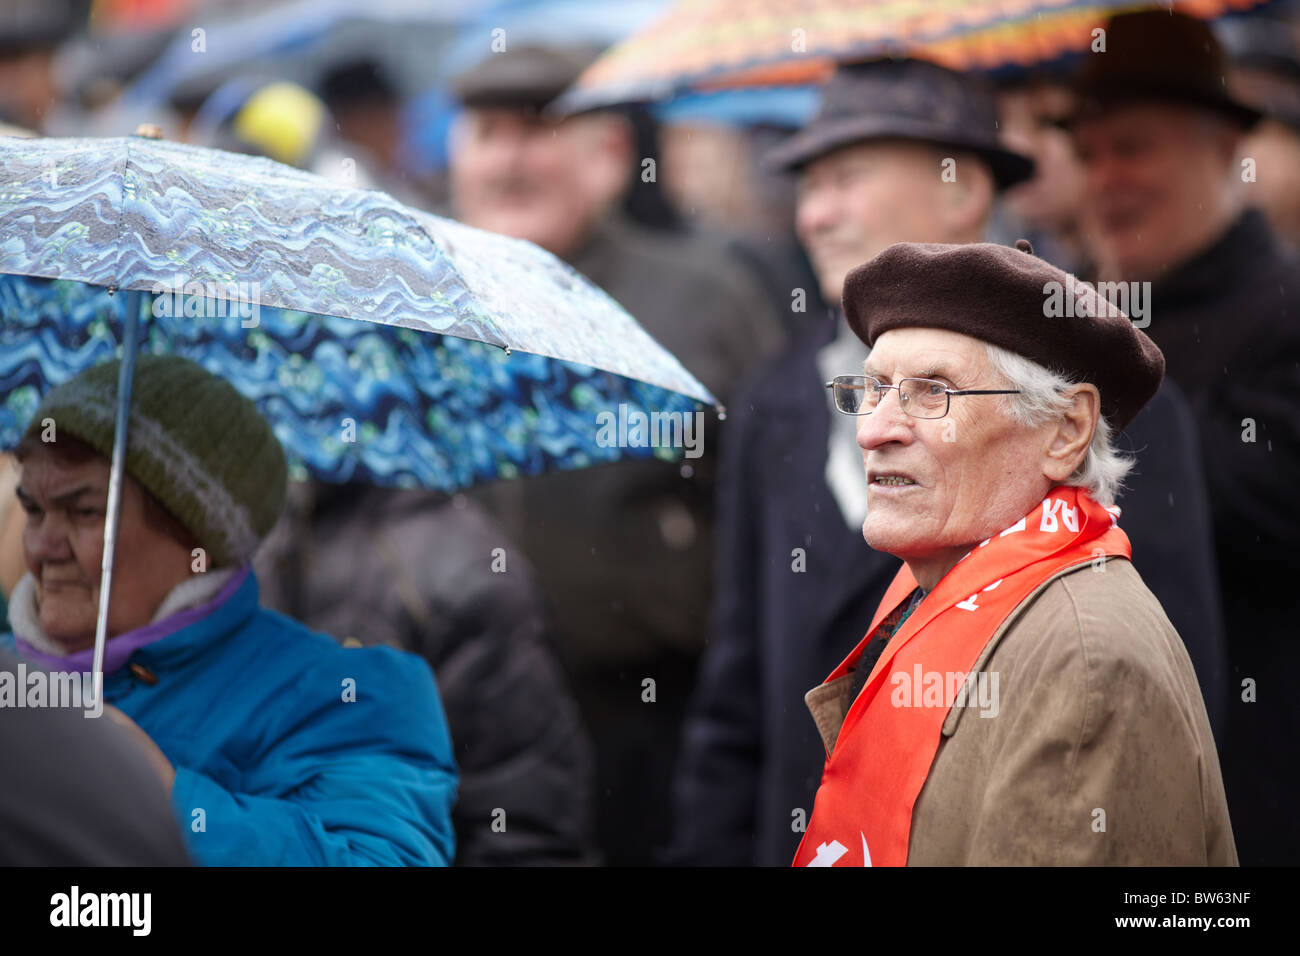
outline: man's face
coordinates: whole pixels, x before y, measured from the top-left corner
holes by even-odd
[[[862,533],[870,546],[909,561],[940,562],[946,557],[954,561],[980,541],[1016,521],[1047,493],[1051,483],[1042,474],[1039,431],[1012,422],[1003,405],[1011,396],[952,396],[946,418],[926,420],[912,418],[900,408],[897,391],[889,390],[873,413],[859,417],[857,435],[868,483],[868,510]],[[989,368],[983,343],[970,337],[939,329],[912,328],[887,331],[878,338],[866,363],[866,373],[889,385],[908,377],[935,379],[954,389],[1007,387]],[[913,483],[897,486],[880,482],[883,477],[904,477]]]
[[[49,50],[32,50],[12,55],[0,55],[0,117],[33,131],[39,131],[47,115],[59,100],[59,92],[55,81],[54,54]]]
[[[1231,170],[1236,139],[1227,125],[1196,109],[1160,104],[1116,106],[1099,116],[1078,121],[1074,131],[1075,145],[1086,172],[1081,216],[1088,242],[1102,271],[1111,271],[1128,280],[1151,279],[1206,247],[1224,226],[1222,211],[1230,207],[1233,188]]]
[[[1083,184],[1083,170],[1075,153],[1070,135],[1053,122],[1069,109],[1070,93],[1062,86],[1036,85],[1031,87],[1003,91],[998,97],[1002,137],[1007,147],[1032,157],[1036,166],[1033,178],[1008,189],[1003,200],[1011,212],[1027,224],[1051,230],[1071,231],[1077,219]]]
[[[24,461],[17,495],[28,516],[22,542],[26,567],[36,580],[40,624],[46,635],[71,652],[93,645],[99,598],[104,526],[110,468],[107,460],[98,457],[73,465],[63,463],[53,456],[37,452]],[[167,593],[189,574],[191,555],[184,543],[145,522],[144,490],[128,475],[123,487],[108,632],[112,636],[148,624]]]
[[[826,302],[839,303],[846,274],[897,241],[930,242],[953,241],[942,213],[941,155],[930,146],[908,142],[880,141],[849,146],[812,161],[799,173],[796,230],[817,275]]]
[[[533,242],[562,257],[570,253],[580,244],[591,224],[616,197],[629,172],[623,155],[614,156],[608,138],[612,117],[592,116],[552,122],[518,109],[466,109],[453,134],[450,166],[452,197],[459,219],[472,226]]]

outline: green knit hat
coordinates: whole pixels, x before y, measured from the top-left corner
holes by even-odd
[[[279,517],[286,493],[287,467],[282,446],[254,404],[227,382],[189,360],[173,355],[139,355],[134,374],[125,471],[159,500],[206,548],[211,567],[246,564]],[[25,435],[39,437],[44,419],[54,420],[56,441],[63,433],[79,439],[110,459],[112,450],[120,359],[90,368],[50,391],[41,401]]]

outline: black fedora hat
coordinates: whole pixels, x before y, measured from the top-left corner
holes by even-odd
[[[793,170],[845,146],[874,140],[904,139],[970,151],[987,161],[998,189],[1004,189],[1033,176],[1033,159],[1004,148],[999,141],[996,102],[991,88],[975,76],[959,74],[924,60],[902,59],[839,65],[824,89],[817,114],[807,126],[765,155],[764,162],[775,169]]]
[[[1229,61],[1208,23],[1193,17],[1160,9],[1115,15],[1105,25],[1105,51],[1090,52],[1072,85],[1077,101],[1074,109],[1058,123],[1068,128],[1080,120],[1100,114],[1117,105],[1138,102],[1169,102],[1198,107],[1218,114],[1247,129],[1261,117],[1260,111],[1235,99],[1228,90]]]

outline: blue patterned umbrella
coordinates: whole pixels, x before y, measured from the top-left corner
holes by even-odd
[[[124,354],[114,475],[125,449],[124,414],[136,350],[184,354],[226,379],[255,401],[285,446],[294,475],[454,490],[481,480],[584,466],[621,457],[678,456],[644,430],[608,426],[690,414],[715,398],[613,300],[555,257],[531,244],[483,232],[403,206],[382,192],[350,188],[269,160],[136,137],[109,139],[0,139],[0,449],[15,445],[43,393],[91,365]],[[100,617],[104,628],[118,506],[110,492]]]
[[[0,448],[15,444],[43,392],[91,365],[113,358],[122,343],[122,289],[143,293],[142,351],[184,354],[241,388],[271,421],[299,476],[304,468],[327,480],[457,489],[488,478],[532,474],[640,454],[673,457],[671,449],[609,447],[598,440],[597,417],[603,411],[691,411],[714,398],[612,300],[558,259],[529,243],[497,236],[402,206],[382,192],[348,188],[269,160],[132,137],[106,140],[0,139]]]

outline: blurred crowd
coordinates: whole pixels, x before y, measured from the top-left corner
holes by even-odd
[[[634,21],[569,31],[509,32],[520,2],[479,20],[475,10],[386,24],[383,15],[314,23],[301,2],[14,0],[0,14],[0,133],[18,136],[120,136],[150,122],[168,139],[264,156],[544,247],[605,289],[727,406],[726,420],[709,423],[704,456],[684,463],[646,459],[487,485],[460,494],[290,481],[285,510],[256,553],[261,602],[346,645],[384,645],[424,657],[436,680],[459,779],[448,860],[459,864],[788,865],[819,784],[826,751],[803,700],[860,640],[900,563],[862,542],[866,497],[854,419],[834,414],[824,382],[860,368],[868,350],[845,324],[839,305],[846,275],[894,242],[1031,242],[1036,254],[1084,279],[1150,285],[1148,333],[1166,355],[1166,381],[1118,441],[1139,463],[1119,500],[1137,568],[1184,641],[1200,682],[1220,757],[1240,862],[1300,864],[1295,745],[1300,729],[1295,580],[1300,568],[1300,293],[1294,248],[1300,241],[1300,4],[1284,3],[1211,27],[1181,18],[1112,31],[1108,59],[1078,56],[1036,68],[966,76],[917,58],[843,63],[806,104],[733,114],[647,103],[564,114],[553,104]],[[0,595],[11,599],[27,568],[15,460],[0,463]],[[95,861],[170,862],[178,851],[156,835]],[[0,767],[35,732],[0,713]],[[69,853],[32,840],[28,863],[65,862]],[[510,46],[494,52],[488,23],[506,22]],[[494,574],[487,556],[504,545],[512,571]],[[74,786],[47,767],[48,787]],[[124,800],[127,815],[153,804]]]

